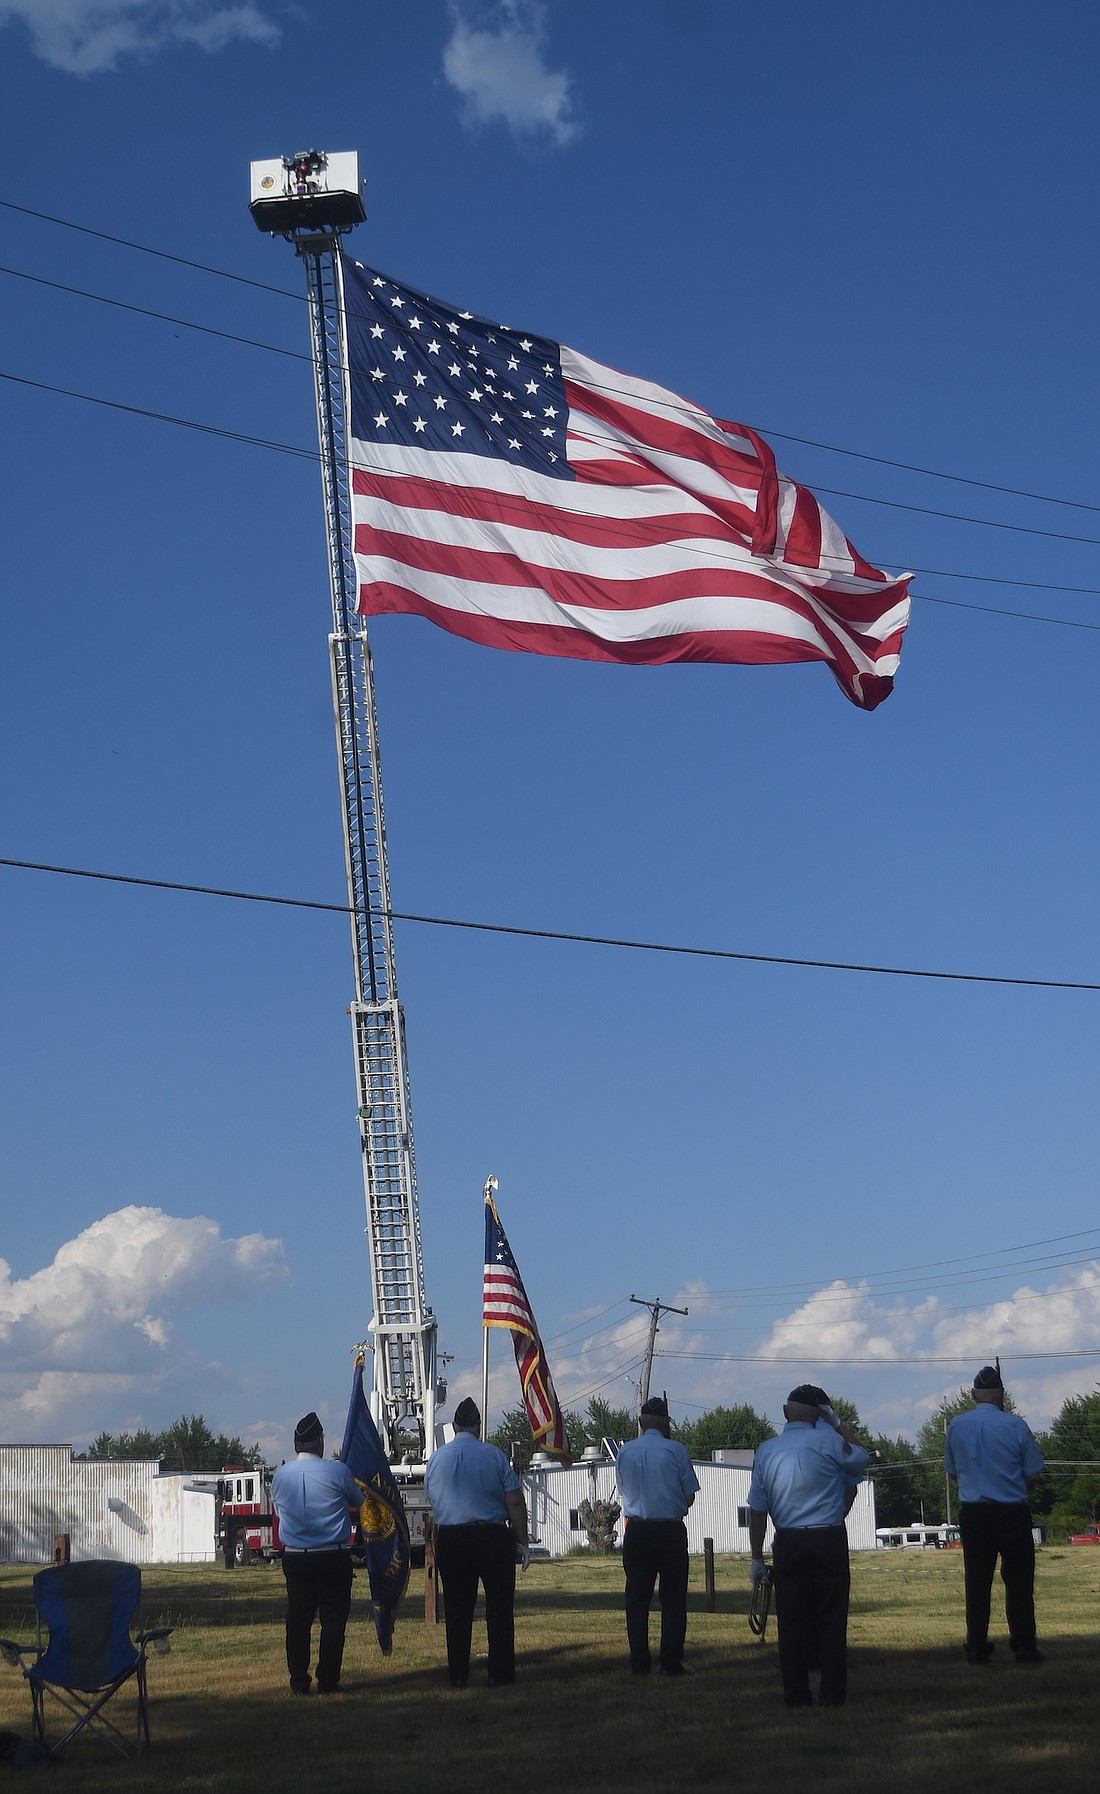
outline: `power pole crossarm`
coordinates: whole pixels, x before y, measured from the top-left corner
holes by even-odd
[[[686,1316],[689,1312],[687,1308],[676,1308],[666,1304],[662,1304],[659,1297],[650,1302],[631,1293],[630,1302],[649,1308],[651,1315],[649,1331],[641,1378],[638,1386],[637,1409],[639,1414],[644,1403],[649,1399],[650,1383],[656,1336],[659,1326],[659,1318],[662,1313],[676,1313]]]

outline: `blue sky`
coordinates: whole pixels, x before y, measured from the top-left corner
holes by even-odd
[[[872,562],[920,572],[896,691],[872,716],[847,705],[824,667],[623,669],[491,652],[399,617],[373,622],[394,907],[425,914],[810,959],[1097,984],[1095,801],[1100,516],[1095,505],[1094,75],[1100,24],[1084,6],[668,3],[417,5],[0,0],[0,71],[9,144],[0,372],[307,450],[316,440],[300,268],[248,218],[248,162],[312,146],[360,151],[370,221],[351,240],[362,261],[663,384],[763,432]],[[1096,1382],[1100,1357],[1100,1233],[1095,1212],[1098,994],[682,958],[401,925],[396,949],[409,1038],[427,1277],[456,1398],[479,1383],[481,1187],[490,1172],[566,1401],[630,1401],[647,1320],[631,1292],[690,1308],[662,1326],[655,1377],[680,1413],[744,1399],[771,1413],[806,1375],[853,1399],[875,1429],[906,1433],[996,1351],[1033,1422]],[[1,867],[4,964],[0,1437],[75,1441],[192,1411],[279,1454],[300,1411],[341,1421],[351,1352],[371,1317],[350,1044],[351,949],[340,917],[60,877]],[[327,673],[328,601],[319,482],[310,462],[5,380],[1,852],[10,858],[341,903],[344,867]],[[19,278],[26,274],[253,340],[253,348]],[[1078,507],[928,478],[883,462],[950,473]],[[247,284],[115,245],[89,230],[169,252]],[[514,1369],[498,1347],[493,1399],[515,1403]]]

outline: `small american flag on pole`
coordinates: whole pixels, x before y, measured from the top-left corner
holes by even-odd
[[[717,418],[659,385],[623,374],[544,337],[489,322],[342,258],[351,416],[349,458],[359,612],[418,614],[469,640],[499,648],[637,665],[698,661],[756,664],[824,660],[854,704],[870,711],[890,693],[909,614],[908,576],[890,576],[865,562],[810,492],[778,473],[772,450],[753,429]]]
[[[569,1443],[546,1357],[525,1288],[492,1197],[486,1193],[486,1224],[483,1310],[483,1325],[487,1328],[505,1328],[511,1333],[522,1393],[534,1441],[539,1448],[560,1458],[566,1466],[571,1462]]]

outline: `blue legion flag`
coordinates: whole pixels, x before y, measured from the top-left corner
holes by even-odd
[[[340,1455],[364,1494],[359,1516],[378,1639],[384,1655],[392,1650],[392,1633],[398,1607],[407,1585],[410,1571],[410,1542],[408,1525],[400,1492],[395,1482],[363,1389],[363,1359],[356,1361],[350,1403]]]

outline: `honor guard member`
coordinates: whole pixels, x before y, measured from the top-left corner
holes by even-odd
[[[530,1563],[527,1509],[519,1478],[500,1449],[480,1440],[481,1415],[474,1401],[466,1397],[454,1412],[454,1438],[431,1455],[426,1470],[426,1491],[434,1513],[437,1563],[443,1585],[449,1680],[453,1689],[468,1686],[472,1630],[479,1581],[484,1589],[488,1647],[488,1685],[509,1685],[515,1682],[514,1625],[515,1572],[517,1560],[525,1571]]]
[[[622,1550],[625,1579],[626,1625],[632,1672],[637,1676],[650,1674],[649,1607],[657,1584],[661,1610],[659,1673],[672,1677],[691,1673],[683,1663],[687,1618],[688,1550],[684,1518],[700,1487],[685,1446],[671,1439],[667,1402],[656,1396],[644,1404],[639,1415],[640,1435],[622,1445],[616,1460],[616,1480],[626,1522]]]
[[[958,1483],[960,1532],[964,1561],[967,1661],[979,1665],[988,1664],[994,1648],[988,1638],[993,1574],[1000,1555],[1010,1647],[1018,1663],[1035,1664],[1045,1660],[1036,1645],[1034,1594],[1035,1556],[1031,1514],[1026,1499],[1045,1464],[1030,1430],[1020,1416],[1004,1412],[1004,1388],[999,1369],[987,1366],[978,1371],[972,1388],[976,1407],[959,1414],[948,1426],[945,1443],[945,1470]]]
[[[791,1391],[783,1410],[786,1424],[782,1433],[757,1447],[748,1496],[752,1582],[760,1581],[767,1573],[763,1557],[767,1516],[773,1521],[773,1576],[778,1634],[778,1651],[785,1703],[791,1707],[812,1706],[809,1668],[820,1667],[819,1706],[841,1706],[846,1699],[846,1632],[851,1584],[845,1519],[870,1456],[835,1415],[822,1388],[805,1384]]]
[[[324,1457],[324,1433],[316,1412],[301,1418],[294,1434],[296,1458],[277,1469],[270,1488],[283,1547],[282,1562],[287,1591],[286,1654],[292,1694],[305,1695],[310,1692],[311,1635],[314,1618],[320,1617],[320,1639],[316,1667],[318,1694],[333,1694],[339,1688],[346,1628],[351,1602],[353,1571],[349,1548],[354,1518],[348,1509],[359,1510],[363,1493],[344,1463]]]

